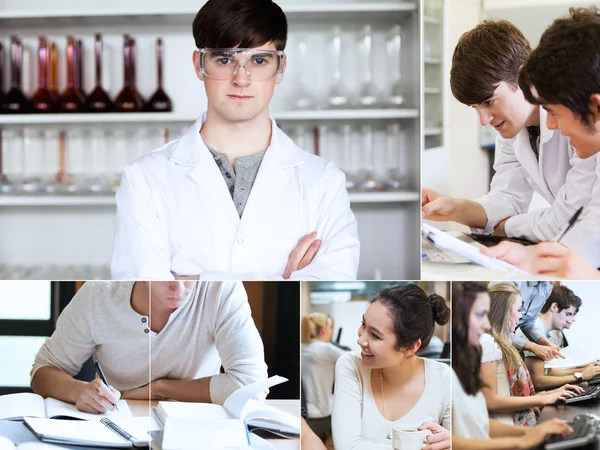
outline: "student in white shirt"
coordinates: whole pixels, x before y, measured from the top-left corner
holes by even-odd
[[[80,410],[93,413],[102,413],[112,409],[117,399],[165,399],[222,404],[231,393],[243,386],[267,378],[263,344],[252,318],[245,290],[241,282],[206,282],[184,281],[150,282],[118,282],[88,281],[79,290],[58,318],[55,332],[45,342],[36,355],[31,374],[31,388],[38,394],[72,403]],[[73,378],[92,355],[98,360],[111,387],[107,388],[99,378],[87,383]],[[225,373],[219,373],[222,365]]]
[[[489,418],[486,402],[482,390],[484,386],[480,370],[482,353],[480,339],[491,328],[488,316],[490,305],[490,299],[485,283],[463,282],[454,282],[452,286],[452,354],[453,368],[452,391],[452,449],[457,450],[496,450],[531,449],[536,448],[552,434],[567,435],[572,432],[572,428],[565,422],[558,419],[551,419],[533,427],[527,427],[515,425],[506,425]]]
[[[547,127],[551,130],[558,130],[567,137],[580,158],[595,158],[600,150],[600,79],[596,62],[600,56],[600,50],[597,43],[600,39],[600,16],[596,7],[584,8],[571,8],[569,17],[556,19],[543,33],[538,46],[531,54],[520,71],[519,85],[527,101],[532,104],[541,106],[547,113]],[[505,242],[491,248],[482,247],[482,252],[490,256],[500,258],[533,273],[571,279],[600,279],[599,262],[594,259],[600,254],[600,239],[596,227],[600,220],[597,210],[600,194],[595,183],[585,227],[578,225],[572,232],[579,228],[589,239],[585,244],[574,250],[568,243],[544,242],[534,246],[525,247],[515,243]]]
[[[549,339],[551,331],[560,331],[571,326],[582,303],[580,298],[574,294],[572,290],[565,286],[555,285],[536,322],[538,329]],[[525,361],[530,372],[536,389],[550,389],[570,383],[579,383],[600,376],[600,363],[594,362],[584,366],[574,367],[545,369],[543,360],[530,352],[525,352]]]
[[[302,337],[301,341],[302,381],[304,398],[306,402],[307,413],[309,418],[323,418],[331,415],[333,396],[334,375],[336,362],[345,352],[331,343],[334,327],[333,319],[326,314],[315,312],[302,317],[301,328]]]
[[[482,351],[481,378],[485,386],[482,390],[485,396],[490,417],[508,425],[534,426],[540,413],[540,408],[574,396],[584,391],[579,387],[567,384],[556,390],[541,393],[537,393],[528,370],[518,351],[510,342],[510,336],[516,328],[521,315],[522,300],[519,291],[514,285],[498,283],[489,288],[491,302],[488,316],[491,326],[490,330],[482,335],[480,340]]]
[[[202,279],[326,279],[333,280],[356,279],[360,248],[355,217],[351,210],[343,173],[332,163],[298,148],[269,116],[269,104],[276,85],[283,81],[286,65],[287,20],[281,8],[270,0],[209,0],[198,13],[192,26],[196,48],[192,60],[197,77],[203,82],[207,98],[207,111],[183,136],[127,165],[117,195],[117,217],[111,269],[113,279],[171,279],[175,276],[198,276]]]
[[[597,175],[600,169],[596,156],[578,155],[570,144],[569,139],[547,123],[547,113],[543,108],[526,100],[518,84],[519,67],[524,64],[531,51],[530,43],[515,26],[504,20],[487,20],[461,36],[453,55],[450,83],[453,95],[462,103],[476,109],[482,126],[490,124],[495,127],[499,134],[496,140],[494,168],[496,172],[491,182],[490,192],[483,198],[472,200],[452,198],[424,187],[422,195],[422,212],[425,219],[440,221],[453,221],[469,226],[479,232],[500,236],[523,237],[533,242],[553,240],[562,231],[579,207],[584,207],[580,220],[561,242],[571,248],[582,249],[591,236],[600,235],[600,222],[593,216],[600,213],[600,181]],[[528,212],[534,191],[542,196],[551,206]],[[600,263],[600,255],[588,255],[591,261]]]
[[[427,346],[434,332],[435,324],[447,324],[450,312],[444,300],[437,294],[429,296],[417,285],[409,284],[382,289],[370,303],[362,318],[362,323],[358,331],[358,343],[362,350],[360,355],[353,353],[342,356],[337,362],[332,421],[335,448],[347,450],[392,450],[392,427],[397,424],[405,426],[432,430],[432,435],[427,436],[425,449],[450,449],[450,430],[451,422],[450,379],[451,370],[446,364],[415,356],[416,351],[422,346]]]

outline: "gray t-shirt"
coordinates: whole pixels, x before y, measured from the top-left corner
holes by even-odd
[[[236,169],[235,173],[226,154],[218,152],[209,146],[207,146],[221,172],[226,183],[240,217],[242,216],[246,204],[266,151],[259,152],[252,154],[236,158]]]
[[[156,379],[197,379],[211,376],[210,395],[213,403],[222,404],[229,395],[240,387],[267,378],[267,369],[264,359],[263,343],[253,321],[245,290],[241,282],[199,282],[188,299],[171,314],[167,323],[160,333],[153,332],[148,325],[148,316],[139,315],[131,306],[130,299],[134,282],[89,281],[84,284],[58,318],[56,330],[45,342],[36,355],[31,374],[32,380],[39,367],[53,366],[73,376],[77,374],[85,361],[95,354],[109,383],[121,392],[143,386]],[[225,373],[218,374],[222,364]]]

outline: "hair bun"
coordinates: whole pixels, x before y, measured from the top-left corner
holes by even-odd
[[[450,309],[447,305],[444,299],[439,295],[434,293],[428,296],[431,303],[434,321],[440,325],[444,325],[447,324],[450,318]]]

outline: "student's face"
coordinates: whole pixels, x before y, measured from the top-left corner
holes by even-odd
[[[151,302],[158,302],[162,307],[170,309],[175,309],[177,308],[188,299],[197,281],[184,281],[177,280],[173,281],[154,281],[150,282]]]
[[[509,319],[508,317],[510,329],[513,331],[516,329],[518,322],[522,315],[520,311],[523,303],[520,295],[517,295],[514,300],[510,308],[509,313]]]
[[[219,80],[204,76],[200,70],[198,58],[198,51],[194,51],[193,59],[196,72],[199,79],[204,82],[208,103],[208,109],[225,121],[233,123],[238,123],[251,120],[268,110],[268,106],[274,92],[275,85],[281,83],[286,64],[285,58],[282,73],[275,78],[267,81],[257,81],[252,79],[243,68],[239,69],[234,77],[228,80]],[[263,50],[277,50],[273,43],[269,43],[256,48]]]
[[[402,362],[409,356],[413,354],[420,346],[420,341],[409,348],[396,350],[396,336],[393,330],[393,322],[390,314],[387,308],[379,301],[372,302],[363,316],[363,320],[358,332],[358,343],[361,348],[361,352],[362,364],[366,367],[372,369],[390,367],[398,364]]]
[[[491,98],[481,104],[471,105],[477,112],[482,126],[490,124],[498,131],[503,138],[510,139],[516,136],[525,126],[529,117],[533,111],[535,107],[526,101],[521,90],[518,88],[514,90],[505,82],[501,82],[495,90]]]
[[[565,329],[569,329],[575,320],[576,311],[574,305],[559,312],[556,304],[553,304],[552,306],[554,313],[554,319],[553,328],[559,330]]]
[[[568,108],[562,105],[543,105],[548,112],[546,120],[548,128],[552,130],[559,129],[562,134],[570,139],[570,145],[574,147],[576,154],[581,158],[587,158],[592,156],[600,151],[600,117],[595,116],[595,121],[592,129],[586,124]]]
[[[490,306],[490,295],[485,291],[484,293],[478,293],[471,309],[469,316],[469,320],[468,341],[469,345],[476,347],[480,345],[480,338],[486,331],[490,330],[491,326],[488,318],[488,314]]]

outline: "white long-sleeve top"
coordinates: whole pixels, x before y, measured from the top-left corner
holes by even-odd
[[[140,315],[131,306],[130,299],[134,282],[87,281],[79,290],[58,318],[56,330],[45,342],[36,355],[31,374],[32,379],[41,366],[53,366],[73,376],[77,374],[85,361],[94,353],[109,383],[120,391],[137,388],[157,379],[197,379],[211,376],[210,394],[212,403],[222,404],[231,393],[243,386],[267,378],[263,344],[252,318],[246,292],[241,282],[199,282],[187,300],[171,314],[165,327],[157,334],[148,327],[149,317]],[[222,364],[225,374],[218,373]]]
[[[513,139],[496,138],[496,143],[494,167],[496,172],[491,183],[490,192],[485,196],[477,200],[483,207],[488,217],[488,222],[485,229],[478,232],[491,233],[496,225],[505,218],[510,217],[505,224],[505,234],[510,237],[523,237],[533,242],[548,241],[557,237],[580,206],[584,207],[580,220],[565,237],[561,242],[570,247],[580,251],[586,247],[586,243],[600,234],[600,157],[596,155],[585,159],[578,158],[568,139],[557,130],[549,130],[546,125],[546,111],[540,107],[540,131],[539,160],[530,145],[528,132],[525,127]],[[534,192],[540,194],[550,205],[549,207],[527,212]],[[600,251],[591,263],[600,265]],[[590,256],[583,252],[586,257]]]
[[[405,424],[412,427],[418,426],[427,421],[435,422],[450,430],[451,426],[451,370],[448,365],[424,358],[425,368],[425,385],[423,393],[418,401],[408,413],[396,422],[386,420],[379,411],[376,405],[371,388],[371,370],[364,368],[359,355],[354,352],[343,356],[337,361],[335,376],[336,377],[332,418],[332,426],[335,449],[352,450],[392,450],[392,440],[387,438],[395,424]]]

